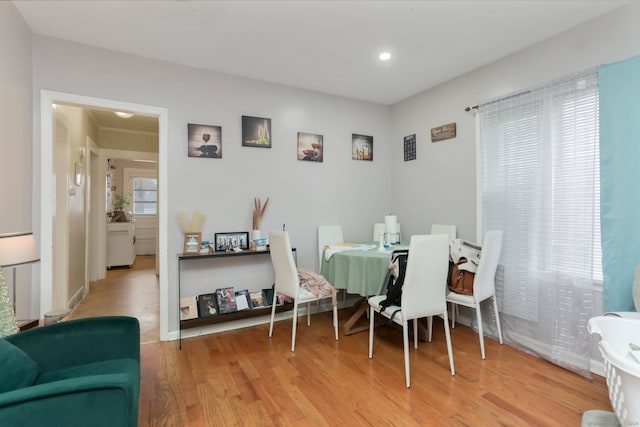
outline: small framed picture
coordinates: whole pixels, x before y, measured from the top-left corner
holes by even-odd
[[[357,134],[352,134],[352,159],[356,160],[373,161],[373,136],[369,136]]]
[[[221,126],[215,126],[196,124],[188,124],[188,157],[222,158],[222,147]]]
[[[318,162],[323,162],[323,135],[314,134],[302,132],[298,132],[298,160]]]
[[[76,186],[80,186],[82,182],[83,172],[83,163],[79,162],[75,162],[75,176],[74,181]]]
[[[215,233],[214,237],[215,239],[215,251],[217,252],[230,251],[240,251],[249,249],[249,232],[226,232],[224,233]]]
[[[201,238],[201,233],[186,233],[185,236],[183,253],[187,255],[192,254],[200,254]]]
[[[416,134],[412,134],[404,137],[404,161],[416,160]]]
[[[246,116],[242,116],[242,145],[244,146],[268,148],[271,148],[271,118],[265,118]]]

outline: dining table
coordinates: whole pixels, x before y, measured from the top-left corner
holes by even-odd
[[[337,289],[344,290],[348,293],[362,296],[353,306],[357,309],[344,325],[344,334],[348,335],[368,329],[369,325],[355,326],[356,322],[365,314],[368,308],[367,297],[383,294],[386,290],[386,286],[389,276],[389,268],[392,252],[399,249],[408,249],[408,245],[403,243],[389,246],[383,249],[378,249],[378,245],[372,242],[365,243],[344,243],[333,245],[328,245],[324,248],[321,266],[321,274]]]

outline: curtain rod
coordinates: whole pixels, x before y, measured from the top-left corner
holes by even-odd
[[[488,105],[505,100],[516,97],[521,95],[530,93],[532,89],[528,89],[526,90],[514,93],[498,98],[493,99],[483,103],[476,105],[472,107],[466,107],[464,112],[468,112],[472,110],[476,110],[481,107]]]
[[[592,67],[552,80],[549,82],[540,84],[522,91],[512,93],[501,97],[495,98],[486,102],[470,107],[465,107],[465,112],[468,112],[472,110],[476,110],[481,107],[522,95],[539,89],[564,83],[572,79],[588,78],[590,74],[595,73],[597,74],[598,67]]]

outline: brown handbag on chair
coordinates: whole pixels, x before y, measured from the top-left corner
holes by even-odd
[[[472,295],[473,293],[474,273],[464,270],[458,269],[458,265],[468,262],[466,258],[462,258],[456,263],[450,262],[449,286],[449,290],[456,293],[466,295]]]

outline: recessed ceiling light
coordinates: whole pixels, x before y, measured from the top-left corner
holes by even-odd
[[[122,112],[115,112],[116,115],[122,118],[130,118],[134,115],[132,113]]]
[[[386,61],[390,59],[391,58],[391,54],[388,52],[384,52],[379,54],[379,59],[383,61]]]

